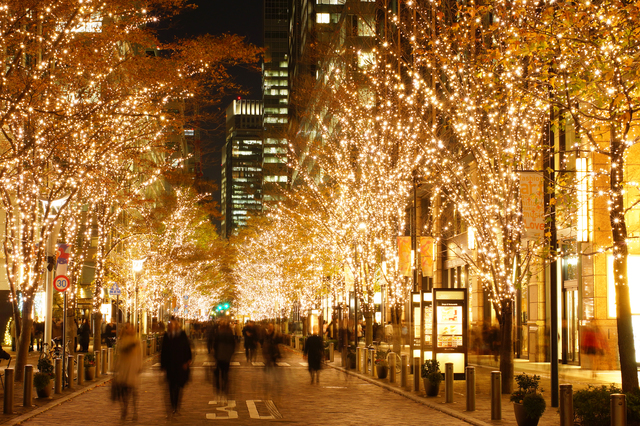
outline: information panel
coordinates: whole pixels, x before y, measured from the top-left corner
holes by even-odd
[[[435,359],[440,362],[440,368],[444,373],[445,363],[453,363],[454,371],[454,379],[463,381],[467,364],[468,338],[468,326],[467,289],[450,289],[434,288],[433,292],[434,320],[434,337],[435,341],[434,350]]]

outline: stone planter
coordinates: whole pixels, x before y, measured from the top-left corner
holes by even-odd
[[[41,389],[36,388],[36,393],[38,397],[38,398],[42,399],[46,398],[50,398],[51,395],[53,391],[54,380],[51,380],[48,384],[48,385]]]
[[[95,378],[95,371],[96,367],[95,366],[91,366],[89,367],[85,367],[85,380],[89,381],[90,380],[94,380]]]
[[[388,366],[375,365],[376,369],[377,377],[380,379],[386,379],[388,372]]]
[[[435,383],[435,384],[428,380],[428,379],[424,378],[423,380],[426,393],[426,397],[427,396],[433,397],[438,396],[439,392],[440,382]]]
[[[527,417],[524,409],[523,404],[514,402],[514,411],[516,419],[518,426],[537,426],[539,421],[539,417],[534,419]]]

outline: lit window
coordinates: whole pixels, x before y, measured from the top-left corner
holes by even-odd
[[[328,24],[330,21],[330,14],[328,13],[317,13],[316,16],[316,21],[317,23]]]

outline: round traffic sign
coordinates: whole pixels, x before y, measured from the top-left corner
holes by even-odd
[[[62,292],[66,291],[70,286],[70,282],[68,277],[64,275],[59,275],[54,278],[53,286],[57,291]]]

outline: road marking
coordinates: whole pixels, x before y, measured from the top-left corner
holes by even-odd
[[[240,364],[240,362],[230,362],[230,365],[235,366],[239,366]]]
[[[266,365],[262,362],[253,362],[252,365],[255,366],[263,366]]]
[[[269,400],[263,402],[271,414],[267,416],[261,416],[258,411],[256,404],[264,401],[260,400],[247,400],[246,402],[249,412],[251,419],[271,419],[282,418],[282,416],[277,409],[274,403]]]
[[[156,363],[151,366],[153,367],[160,367],[161,365],[161,363]]]
[[[277,365],[283,367],[287,367],[291,365],[285,362],[276,362]]]
[[[347,387],[339,386],[322,386],[323,388],[330,389],[347,389]]]
[[[206,413],[206,419],[238,419],[238,413],[233,409],[237,406],[234,400],[227,400],[225,406],[217,407],[216,410],[227,413],[227,417],[219,417],[214,413]],[[219,403],[216,401],[209,401],[209,405],[216,405]]]
[[[215,366],[215,363],[213,362],[205,362],[204,361],[203,366]]]
[[[308,367],[308,363],[302,362],[299,363],[301,366]]]

